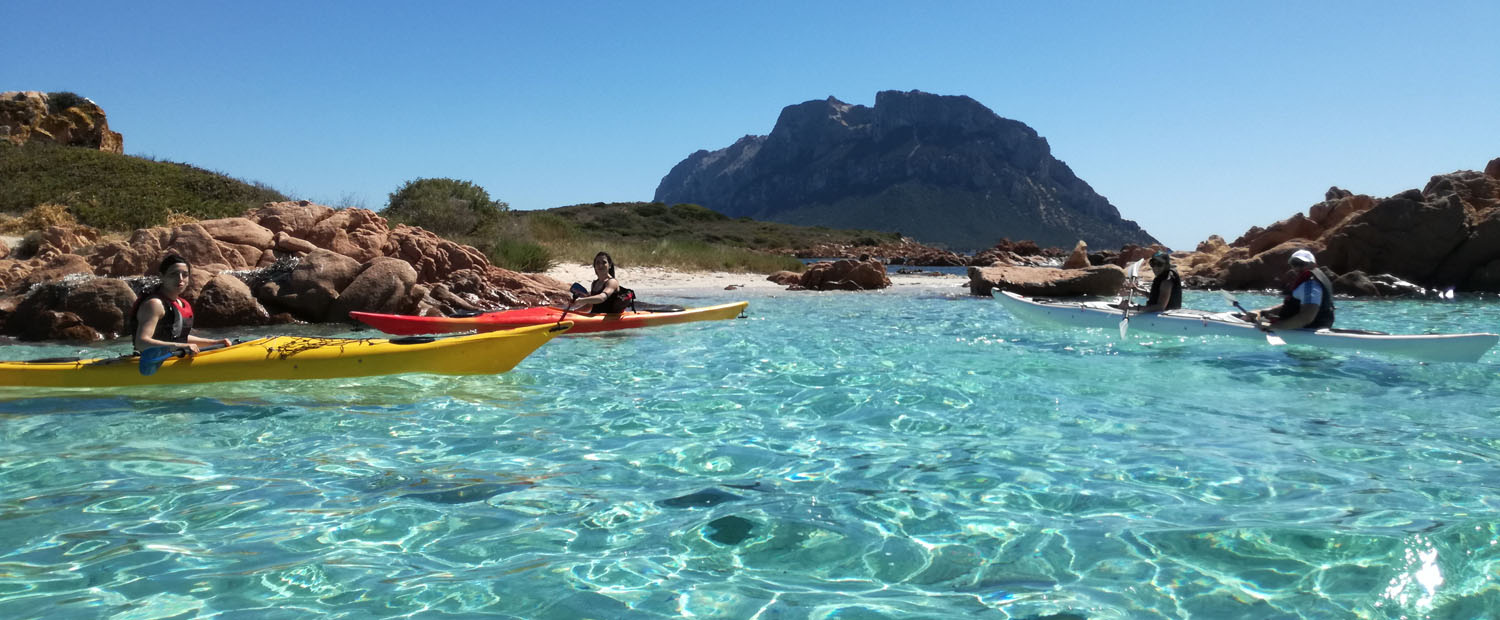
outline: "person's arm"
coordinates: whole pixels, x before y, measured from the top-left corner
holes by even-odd
[[[214,339],[206,338],[190,334],[188,337],[188,343],[196,345],[215,345],[221,347],[227,347],[232,345],[231,340],[227,338],[219,339]]]
[[[619,289],[619,284],[616,279],[611,278],[606,283],[601,292],[590,296],[577,298],[570,304],[570,308],[587,306],[591,306],[602,302]]]
[[[1273,330],[1296,329],[1302,328],[1313,322],[1317,317],[1319,310],[1319,305],[1313,304],[1303,303],[1299,309],[1298,313],[1294,316],[1279,320],[1273,320],[1266,324],[1266,329]]]
[[[138,326],[135,336],[135,345],[141,350],[150,347],[169,347],[184,348],[195,354],[199,348],[190,341],[189,343],[181,343],[155,339],[153,335],[159,322],[165,315],[165,308],[160,298],[152,298],[141,304],[136,317]]]

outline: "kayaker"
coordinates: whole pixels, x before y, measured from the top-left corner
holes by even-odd
[[[630,308],[634,298],[634,292],[621,286],[615,275],[615,264],[611,256],[606,252],[601,251],[597,253],[593,261],[596,278],[585,292],[589,295],[576,298],[569,304],[568,309],[589,313],[620,313]],[[577,291],[583,287],[575,284]]]
[[[1252,312],[1250,318],[1260,329],[1272,331],[1291,329],[1319,329],[1332,327],[1335,319],[1335,309],[1333,301],[1334,289],[1329,275],[1317,266],[1314,254],[1305,249],[1295,251],[1289,258],[1288,263],[1297,273],[1281,304]]]
[[[1153,271],[1154,277],[1147,295],[1148,304],[1137,309],[1138,312],[1158,312],[1166,310],[1174,310],[1182,308],[1182,291],[1181,276],[1171,263],[1170,254],[1164,251],[1158,251],[1150,257],[1149,264]]]
[[[184,349],[191,353],[197,353],[200,345],[215,345],[230,346],[230,339],[210,339],[192,335],[193,315],[192,307],[181,295],[188,285],[191,269],[187,260],[175,254],[168,254],[161,262],[158,270],[161,282],[154,290],[138,298],[132,310],[133,340],[135,351],[140,352],[150,347],[176,347]]]
[[[1143,313],[1180,309],[1182,304],[1182,288],[1180,275],[1171,263],[1170,254],[1165,251],[1158,251],[1149,258],[1149,264],[1154,274],[1150,289],[1131,286],[1131,293],[1146,295],[1148,304],[1141,306],[1130,305],[1130,299],[1126,298],[1114,307],[1125,308],[1128,304],[1132,311]]]

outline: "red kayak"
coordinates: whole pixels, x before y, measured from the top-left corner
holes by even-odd
[[[351,317],[388,334],[401,335],[433,334],[472,331],[487,332],[557,322],[564,319],[574,324],[568,334],[589,333],[700,321],[730,319],[739,315],[749,304],[742,302],[667,312],[625,312],[617,314],[591,314],[568,312],[564,318],[562,309],[546,306],[485,313],[463,317],[396,315],[351,311]]]

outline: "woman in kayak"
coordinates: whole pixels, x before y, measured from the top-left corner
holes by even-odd
[[[1288,264],[1297,274],[1281,305],[1251,312],[1249,318],[1263,330],[1276,331],[1288,329],[1318,329],[1332,327],[1335,317],[1332,282],[1327,273],[1316,265],[1315,255],[1304,249],[1295,251],[1289,258]]]
[[[1146,313],[1180,309],[1182,304],[1182,288],[1180,275],[1171,264],[1169,252],[1159,251],[1150,257],[1149,264],[1154,274],[1150,289],[1145,291],[1134,287],[1131,294],[1146,294],[1148,304],[1131,308],[1137,312]],[[1123,308],[1129,303],[1128,299],[1116,305]]]
[[[569,304],[568,309],[576,308],[583,312],[592,313],[620,313],[630,308],[634,300],[634,292],[621,286],[615,276],[615,263],[608,253],[602,251],[597,253],[593,260],[596,277],[589,289],[585,290],[575,282],[575,293],[589,295],[577,297]]]
[[[1139,308],[1137,312],[1157,312],[1180,309],[1182,305],[1182,291],[1181,276],[1172,265],[1169,252],[1159,251],[1150,257],[1149,264],[1153,271],[1154,276],[1148,295],[1148,304]]]
[[[232,343],[227,339],[210,339],[192,335],[193,313],[192,306],[180,296],[186,288],[190,277],[191,269],[187,260],[175,254],[168,254],[161,262],[158,270],[161,282],[153,291],[140,297],[132,309],[131,320],[134,325],[133,342],[136,351],[140,352],[150,347],[171,347],[184,349],[191,353],[197,353],[200,345],[215,345],[228,346]]]

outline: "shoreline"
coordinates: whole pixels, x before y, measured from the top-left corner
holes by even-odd
[[[688,271],[657,267],[622,267],[617,267],[616,276],[624,286],[635,291],[645,299],[655,295],[672,295],[705,296],[712,293],[723,294],[740,291],[761,295],[785,292],[800,293],[819,293],[823,291],[788,291],[786,287],[767,280],[768,274],[715,271]],[[930,275],[896,274],[887,269],[887,274],[893,284],[887,290],[918,287],[942,291],[967,291],[968,277],[946,274]],[[587,285],[594,280],[593,267],[587,264],[558,264],[542,274],[569,284],[576,282]]]

